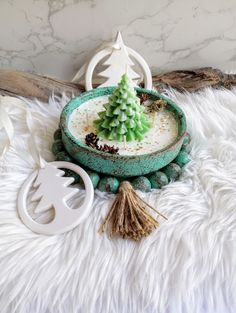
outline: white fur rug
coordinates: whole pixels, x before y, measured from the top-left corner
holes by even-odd
[[[186,113],[189,131],[192,137],[192,161],[185,169],[179,181],[168,185],[160,191],[154,191],[143,196],[169,218],[157,231],[139,243],[116,239],[111,241],[105,235],[101,236],[97,231],[113,200],[113,196],[100,193],[96,195],[92,213],[85,222],[70,232],[55,236],[46,236],[33,233],[23,225],[17,215],[16,204],[18,190],[35,165],[27,146],[28,132],[23,117],[17,110],[13,116],[15,131],[14,143],[0,164],[0,313],[236,313],[235,297],[236,283],[235,265],[236,261],[235,249],[236,205],[236,91],[213,91],[209,89],[197,94],[180,94],[170,91],[169,96],[181,106]],[[60,103],[55,99],[48,104],[42,104],[35,102],[28,103],[32,112],[40,112],[37,122],[39,138],[43,136],[42,155],[47,161],[54,160],[50,150],[54,130],[57,128],[61,109],[65,103],[65,99]]]

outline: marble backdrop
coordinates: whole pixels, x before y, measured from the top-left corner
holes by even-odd
[[[117,30],[121,30],[125,43],[142,54],[152,68],[153,73],[171,70],[204,66],[213,66],[225,70],[236,69],[236,0],[230,0],[95,0],[0,0],[0,68],[11,68],[45,74],[65,79],[71,79],[77,70],[83,63],[90,52],[104,41],[110,40],[115,35]]]

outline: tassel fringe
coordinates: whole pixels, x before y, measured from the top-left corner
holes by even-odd
[[[99,230],[100,233],[104,233],[106,230],[109,223],[109,237],[120,236],[125,239],[132,239],[138,241],[143,237],[147,236],[155,229],[159,226],[159,222],[152,217],[146,210],[146,207],[149,207],[165,219],[167,218],[140,198],[135,191],[130,183],[125,181],[120,184],[119,192],[108,214],[104,221]]]

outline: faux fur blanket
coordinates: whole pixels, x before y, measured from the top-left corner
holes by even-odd
[[[19,188],[35,166],[34,161],[30,154],[27,141],[29,134],[22,114],[16,110],[12,114],[15,130],[14,142],[0,166],[0,313],[236,313],[236,273],[235,269],[236,259],[235,247],[236,205],[236,91],[213,91],[209,89],[197,94],[180,94],[169,91],[169,97],[179,104],[186,114],[189,131],[192,137],[192,161],[185,168],[179,181],[170,184],[161,190],[141,195],[168,218],[153,234],[137,243],[120,239],[109,240],[106,235],[98,235],[98,229],[115,196],[97,192],[92,213],[86,221],[70,232],[55,236],[46,236],[33,233],[23,225],[17,214],[16,201]],[[39,112],[37,121],[39,145],[43,156],[47,161],[54,160],[50,151],[54,131],[57,127],[61,110],[68,99],[60,101],[54,98],[47,104],[42,104],[36,101],[27,102],[31,112]],[[42,139],[43,130],[47,131]]]

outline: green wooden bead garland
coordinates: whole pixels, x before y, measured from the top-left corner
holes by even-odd
[[[54,140],[61,139],[62,139],[62,135],[60,127],[59,129],[57,129],[54,133]]]
[[[169,164],[164,168],[162,170],[166,175],[168,178],[169,182],[172,181],[174,181],[178,179],[181,173],[181,168],[178,164],[174,163],[171,163]]]
[[[183,145],[189,144],[191,140],[190,134],[188,133],[186,133],[183,141]]]
[[[74,182],[72,183],[77,184],[81,184],[81,177],[79,175],[72,171],[68,169],[63,169],[65,173],[66,178],[67,177],[71,177],[74,178]]]
[[[98,185],[98,189],[103,192],[106,192],[117,193],[118,189],[120,184],[117,178],[113,177],[102,177]]]
[[[191,144],[189,143],[190,144],[186,144],[182,146],[181,151],[184,151],[188,153],[188,155],[191,151]]]
[[[142,176],[131,179],[131,183],[134,188],[140,190],[144,192],[148,192],[152,189],[150,188],[157,189],[161,188],[166,185],[170,182],[178,179],[181,173],[181,168],[185,165],[190,161],[189,153],[191,149],[190,142],[190,136],[187,132],[184,140],[183,145],[177,157],[169,164],[165,167],[158,171],[150,174],[146,176]],[[85,169],[89,176],[93,184],[94,188],[98,188],[101,192],[109,192],[116,193],[119,188],[120,182],[124,180],[120,179],[119,180],[115,177],[103,176],[102,178],[98,173]],[[61,133],[60,129],[57,129],[54,134],[54,140],[52,147],[52,151],[55,156],[57,161],[64,161],[76,163],[70,155],[65,151],[63,143],[61,139]],[[65,170],[65,176],[70,176],[74,178],[74,184],[78,183],[82,185],[80,176],[69,170]]]
[[[151,183],[152,188],[157,189],[161,188],[166,185],[168,184],[168,179],[167,175],[163,172],[162,171],[158,171],[154,173],[149,177],[149,179]]]
[[[62,161],[73,162],[73,160],[69,154],[65,151],[62,151],[56,154],[56,161]]]
[[[52,147],[52,151],[54,155],[56,155],[60,152],[64,151],[64,145],[61,139],[56,139],[53,144]]]
[[[151,186],[152,188],[150,180],[146,177],[145,176],[141,176],[139,177],[138,177],[133,180],[132,181],[132,187],[133,185],[134,189],[136,189],[140,190],[144,192],[150,192],[151,190]]]
[[[86,171],[90,178],[92,182],[94,189],[96,189],[99,183],[100,179],[100,177],[98,173],[90,171]]]
[[[188,163],[190,162],[189,154],[185,151],[183,149],[182,152],[181,150],[176,158],[175,157],[174,163],[178,164],[181,168],[182,167]]]

